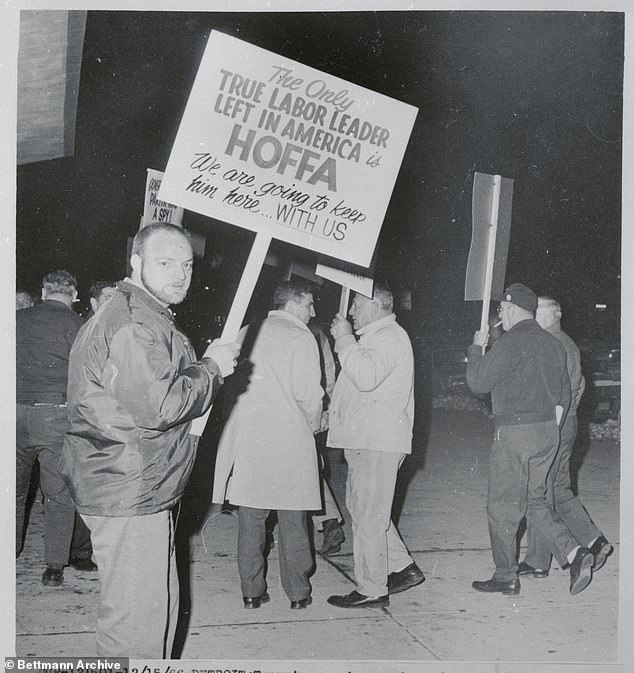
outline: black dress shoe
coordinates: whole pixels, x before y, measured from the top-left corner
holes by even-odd
[[[48,566],[45,570],[42,576],[42,584],[45,586],[51,586],[55,587],[62,586],[63,582],[63,569],[50,566]]]
[[[515,579],[506,581],[500,581],[493,579],[485,581],[472,581],[472,587],[479,592],[492,593],[498,592],[504,595],[515,595],[519,594],[521,585],[519,579]]]
[[[75,568],[76,570],[84,572],[94,572],[98,570],[97,566],[90,558],[84,557],[70,557],[69,565]]]
[[[529,575],[535,578],[546,578],[549,574],[549,570],[534,567],[523,561],[518,565],[518,575]]]
[[[309,596],[303,599],[296,601],[291,601],[290,606],[291,609],[304,609],[312,603],[312,596]]]
[[[595,560],[594,562],[593,571],[599,570],[605,563],[607,559],[612,553],[614,549],[613,545],[601,534],[595,541],[590,548],[590,551],[593,555]]]
[[[401,571],[389,573],[387,585],[389,594],[394,594],[402,592],[410,588],[425,582],[425,577],[421,569],[413,562]]]
[[[592,570],[594,563],[594,557],[588,548],[580,547],[577,551],[575,557],[570,565],[570,594],[574,595],[586,588],[591,581],[592,577]]]
[[[261,604],[268,602],[271,599],[267,591],[261,595],[256,597],[243,597],[244,608],[249,609],[255,609],[260,608]]]
[[[389,606],[389,595],[379,596],[366,596],[359,593],[356,590],[347,595],[335,595],[328,597],[327,602],[331,605],[342,608],[347,608],[384,607]]]

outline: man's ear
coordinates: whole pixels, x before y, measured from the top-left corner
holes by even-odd
[[[141,270],[142,266],[142,260],[140,256],[134,253],[131,257],[130,262],[132,269],[135,274],[140,275]]]
[[[90,302],[93,313],[96,313],[98,309],[98,304],[97,300],[93,297],[91,297],[90,300]]]
[[[297,316],[297,309],[300,303],[300,301],[297,297],[293,296],[286,304],[283,310],[293,315]]]

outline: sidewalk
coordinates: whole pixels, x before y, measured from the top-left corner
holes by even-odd
[[[317,557],[316,572],[312,578],[313,604],[306,610],[291,612],[280,583],[276,548],[269,555],[268,583],[271,602],[254,611],[243,609],[236,564],[237,516],[215,512],[191,540],[191,561],[182,578],[186,584],[189,569],[190,601],[184,591],[182,623],[179,628],[182,659],[246,660],[343,660],[423,662],[497,661],[518,662],[615,662],[618,613],[619,527],[619,445],[612,441],[591,442],[578,476],[579,490],[583,503],[615,547],[615,552],[587,589],[573,598],[568,591],[569,575],[554,563],[549,579],[523,579],[520,596],[483,595],[471,589],[472,579],[488,579],[493,571],[485,514],[487,456],[492,434],[490,419],[473,413],[434,411],[423,456],[417,453],[410,464],[417,468],[405,490],[398,527],[414,558],[426,574],[426,583],[393,597],[387,609],[342,610],[325,603],[328,595],[352,591],[351,533],[346,523],[346,540],[340,553],[328,558]],[[64,586],[58,589],[42,587],[42,506],[34,504],[25,549],[16,563],[16,651],[18,655],[57,656],[94,656],[94,632],[99,584],[96,576],[66,568]],[[343,507],[345,486],[345,463],[334,463],[331,482],[336,496]]]

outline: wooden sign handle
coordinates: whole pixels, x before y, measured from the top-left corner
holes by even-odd
[[[257,233],[251,249],[225,325],[220,338],[221,342],[231,342],[236,341],[250,301],[264,262],[272,237],[267,233]],[[192,422],[190,433],[201,437],[211,411],[211,406],[206,413]]]
[[[347,316],[350,291],[350,287],[342,286],[341,294],[340,299],[339,312],[345,317]]]

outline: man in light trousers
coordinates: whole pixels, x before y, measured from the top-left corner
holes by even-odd
[[[356,589],[347,595],[332,595],[327,602],[339,608],[383,607],[389,605],[389,595],[403,591],[424,582],[424,574],[413,561],[391,519],[391,510],[399,467],[411,449],[414,409],[414,367],[411,343],[406,332],[395,320],[392,293],[384,286],[376,284],[372,298],[356,293],[350,312],[359,341],[355,339],[350,323],[340,313],[335,317],[331,329],[341,367],[330,408],[328,446],[343,449],[348,468],[346,503],[351,517]]]

